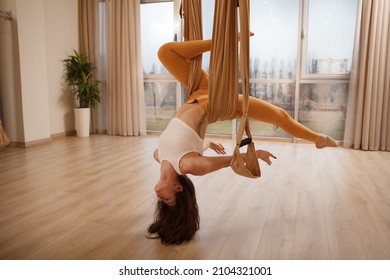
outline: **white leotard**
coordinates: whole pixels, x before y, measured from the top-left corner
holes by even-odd
[[[177,118],[173,118],[168,125],[164,132],[160,135],[158,153],[159,157],[159,161],[161,164],[163,160],[170,162],[178,174],[182,175],[179,165],[181,158],[185,155],[191,152],[196,152],[202,155],[203,153],[203,144],[204,140],[189,126],[181,120]]]

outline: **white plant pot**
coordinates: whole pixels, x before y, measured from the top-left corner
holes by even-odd
[[[74,109],[75,115],[75,127],[77,134],[78,137],[89,137],[90,129],[90,108],[76,108]]]

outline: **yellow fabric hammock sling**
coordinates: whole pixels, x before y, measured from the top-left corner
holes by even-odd
[[[235,115],[238,101],[238,41],[237,37],[238,31],[238,9],[240,14],[240,72],[242,84],[243,106],[243,113],[237,135],[236,140],[236,144],[231,163],[231,167],[237,174],[251,178],[257,178],[261,176],[260,168],[250,130],[248,115],[249,97],[249,0],[236,0],[222,1],[216,0],[215,3],[212,42],[210,55],[209,86],[209,119],[210,123],[231,119]],[[202,40],[202,15],[201,0],[182,0],[181,13],[184,14],[184,34],[185,40]],[[189,95],[197,88],[200,78],[202,55],[191,60],[189,76]],[[240,147],[247,144],[247,149],[246,160],[244,161],[240,152]],[[244,130],[248,138],[243,140]]]

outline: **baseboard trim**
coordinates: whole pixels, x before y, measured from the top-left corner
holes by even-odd
[[[12,142],[6,147],[21,148],[29,148],[44,145],[50,144],[54,140],[69,136],[73,136],[76,135],[76,131],[74,130],[75,131],[70,131],[52,134],[51,135],[49,138],[45,138],[31,141],[23,142]]]
[[[48,138],[40,139],[26,142],[22,143],[17,143],[17,145],[21,144],[23,148],[29,148],[43,145],[50,144],[52,142],[52,138],[50,137]]]
[[[72,131],[61,132],[59,133],[51,134],[51,138],[54,140],[60,138],[66,137],[68,136],[72,136],[76,135],[76,131],[74,130]]]

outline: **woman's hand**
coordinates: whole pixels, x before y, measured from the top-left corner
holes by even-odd
[[[256,150],[256,154],[257,158],[262,160],[268,164],[269,165],[273,164],[272,163],[270,158],[278,159],[274,156],[274,155],[267,151],[263,150]]]
[[[239,32],[237,36],[238,41],[240,41],[241,35]],[[249,34],[250,37],[254,36],[254,33],[250,31]]]
[[[209,148],[213,150],[218,154],[222,155],[226,154],[226,153],[225,149],[223,145],[219,143],[209,142],[208,142],[204,144],[204,150],[207,150]]]

